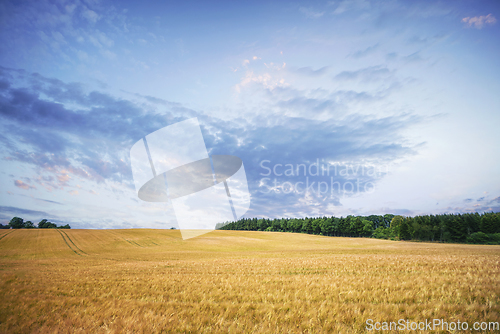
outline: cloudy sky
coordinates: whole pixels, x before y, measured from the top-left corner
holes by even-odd
[[[130,147],[144,136],[163,127],[197,116],[209,154],[231,154],[243,159],[252,200],[246,217],[338,216],[393,213],[406,215],[466,212],[500,211],[500,60],[500,3],[496,1],[363,1],[252,2],[152,1],[66,0],[6,1],[0,3],[0,217],[3,224],[15,215],[37,222],[43,218],[77,228],[176,227],[175,215],[170,203],[146,203],[137,198],[130,165]]]

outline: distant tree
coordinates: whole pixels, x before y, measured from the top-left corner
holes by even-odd
[[[27,228],[35,228],[34,224],[30,221],[26,221],[24,224],[24,227]]]
[[[303,222],[302,227],[302,232],[307,233],[311,233],[312,231],[312,227],[311,220],[306,217]]]
[[[321,230],[321,219],[314,219],[313,221],[312,219],[311,225],[312,233],[315,234],[320,234]]]
[[[481,232],[474,232],[476,233],[472,233],[467,239],[468,244],[469,243],[478,244],[500,244],[500,233],[492,234],[488,234]]]
[[[396,216],[392,214],[363,216],[331,217],[316,217],[271,219],[243,218],[237,221],[225,224],[221,229],[232,230],[237,230],[299,232],[311,234],[321,234],[329,236],[347,236],[354,237],[361,236],[397,240],[417,240],[424,241],[457,242],[500,244],[500,213],[490,213],[481,214],[445,214],[408,217]]]
[[[287,231],[288,227],[288,220],[283,218],[282,220],[281,218],[280,225],[281,231]],[[252,230],[256,230],[258,229],[254,229]]]
[[[390,228],[393,229],[393,230],[395,234],[398,238],[401,238],[401,226],[403,223],[404,218],[401,216],[398,215],[393,217],[390,223]]]
[[[363,225],[362,232],[363,236],[369,237],[372,236],[374,230],[373,227],[374,223],[372,221],[364,219],[365,220],[362,220]]]
[[[281,231],[281,220],[276,218],[274,219],[273,220],[271,224],[272,230],[273,231]]]
[[[392,231],[392,229],[381,227],[383,226],[379,226],[378,228],[373,231],[373,236],[376,238],[383,239],[387,239],[389,238],[388,233],[390,231]]]
[[[10,229],[10,227],[7,223],[7,225],[4,225],[0,223],[0,229]]]
[[[303,224],[301,219],[293,219],[291,223],[293,233],[294,232],[296,232],[300,233],[302,229],[302,226]]]
[[[402,240],[411,240],[411,233],[409,221],[408,219],[403,218],[399,229],[399,238]]]
[[[60,229],[71,229],[70,225],[68,224],[65,225],[57,227]]]
[[[334,229],[334,222],[333,217],[329,218],[324,217],[326,218],[322,219],[320,226],[321,230],[321,233],[324,235],[329,235],[329,236],[333,235]]]
[[[447,227],[450,232],[452,240],[462,242],[466,241],[466,239],[468,235],[467,222],[461,214],[457,214],[459,215],[453,215],[453,217],[451,220],[451,224]]]
[[[366,220],[372,221],[373,225],[374,230],[375,229],[382,225],[384,225],[383,227],[386,227],[385,224],[383,223],[384,219],[382,216],[375,215],[371,215],[363,218]]]
[[[393,214],[385,214],[383,217],[384,222],[385,226],[386,227],[390,227],[390,226],[392,219],[396,216]]]
[[[481,232],[488,234],[499,232],[499,225],[497,220],[497,216],[493,213],[486,213],[481,217],[480,228]]]
[[[38,223],[37,227],[38,225],[38,228],[45,228],[45,225],[47,221],[47,219],[43,219]]]
[[[258,226],[258,230],[261,231],[265,231],[268,227],[267,221],[265,219],[261,218],[262,219],[258,219],[257,226]]]
[[[413,218],[409,217],[407,219],[408,224],[410,232],[411,238],[413,240],[418,240],[421,233],[422,228],[421,221],[421,217],[418,216]]]
[[[352,217],[350,223],[350,231],[352,236],[361,236],[363,233],[363,223],[361,218],[359,217]]]
[[[38,223],[38,228],[57,228],[57,225],[53,223],[47,221],[47,219],[44,219]]]
[[[345,218],[341,217],[339,220],[338,227],[338,235],[343,236],[344,236],[348,235],[350,228],[349,230],[350,222],[350,217],[352,216],[348,216]]]
[[[18,217],[14,217],[10,220],[9,225],[10,227],[14,229],[18,229],[23,228],[25,227],[23,219]]]
[[[480,220],[481,220],[480,216],[476,213],[474,214],[466,214],[465,217],[467,229],[467,234],[469,235],[471,234],[479,231]]]

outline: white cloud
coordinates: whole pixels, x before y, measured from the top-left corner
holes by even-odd
[[[72,14],[76,8],[78,6],[75,4],[69,4],[71,5],[66,5],[65,8],[67,13]]]
[[[107,35],[103,33],[98,31],[97,34],[98,38],[101,43],[102,44],[108,47],[112,47],[114,45],[114,41],[106,36]]]
[[[67,44],[67,43],[64,37],[60,32],[56,31],[57,32],[52,32],[52,36],[55,41],[60,44]]]
[[[314,11],[314,10],[310,8],[300,7],[300,9],[299,10],[307,16],[305,17],[312,18],[318,18],[324,15],[325,12],[323,10],[322,12]]]
[[[92,23],[96,23],[100,18],[100,16],[95,12],[87,8],[85,8],[82,12],[82,16],[90,22]]]
[[[371,7],[369,2],[364,0],[346,0],[339,2],[339,3],[337,7],[333,13],[336,14],[341,14],[348,11],[353,10],[367,10]],[[334,6],[335,2],[331,2],[329,4]]]
[[[265,73],[256,75],[253,71],[247,71],[245,77],[241,80],[239,84],[235,85],[235,90],[239,93],[243,87],[247,86],[253,83],[256,83],[261,85],[266,89],[272,90],[277,87],[281,87],[288,86],[284,79],[278,76],[274,77],[269,73]]]
[[[268,64],[266,63],[263,64],[269,69],[277,70],[278,71],[285,68],[286,67],[286,63],[284,62],[283,61],[283,65],[275,64],[272,62]]]
[[[466,24],[469,28],[473,26],[478,29],[480,29],[485,25],[492,25],[496,23],[496,19],[491,13],[485,16],[466,17],[462,19],[462,22]]]
[[[110,60],[114,60],[116,58],[116,54],[108,50],[105,50],[101,51],[101,53],[102,55]]]
[[[89,40],[95,47],[102,48],[102,46],[96,37],[95,37],[91,35],[89,36]]]
[[[77,51],[77,55],[80,61],[84,61],[85,62],[89,61],[89,59],[90,59],[88,54],[85,51],[79,50]]]

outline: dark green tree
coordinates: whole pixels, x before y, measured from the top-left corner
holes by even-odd
[[[353,217],[350,222],[350,231],[352,236],[360,237],[363,233],[363,223],[361,218],[359,217]]]
[[[34,224],[30,221],[26,221],[24,224],[24,227],[27,228],[35,228]]]
[[[320,219],[314,219],[311,223],[312,233],[315,234],[320,234],[321,232],[321,224],[322,220]]]
[[[303,222],[302,227],[302,232],[307,233],[312,233],[312,226],[311,221],[310,219],[306,217]]]
[[[321,221],[320,228],[321,228],[321,232],[323,235],[327,235],[329,236],[333,235],[333,227],[334,229],[333,222],[333,217],[329,218],[324,217]]]
[[[362,220],[363,227],[362,230],[362,235],[366,237],[371,237],[373,233],[374,229],[373,227],[374,223],[372,221],[364,219],[365,220]]]
[[[26,227],[25,226],[23,219],[18,217],[14,217],[10,220],[9,225],[10,227],[14,229],[18,229]]]
[[[482,215],[481,219],[480,228],[481,232],[488,234],[491,234],[499,232],[498,229],[499,226],[497,222],[497,216],[493,213],[486,213]]]
[[[57,225],[53,223],[47,221],[47,219],[44,219],[38,223],[38,228],[57,228]]]
[[[400,239],[402,239],[402,227],[404,220],[405,219],[401,216],[398,215],[393,217],[390,224],[390,228],[393,230],[395,235]],[[403,234],[407,233],[407,228],[406,231],[403,231]]]
[[[258,227],[258,230],[261,231],[265,231],[267,229],[268,225],[266,220],[261,218],[262,219],[259,219],[257,223]]]
[[[390,227],[390,224],[392,220],[395,216],[396,215],[390,214],[385,214],[383,217],[385,225],[385,227]]]

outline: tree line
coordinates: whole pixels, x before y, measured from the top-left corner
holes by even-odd
[[[35,228],[52,228],[67,229],[71,229],[70,225],[69,224],[58,226],[54,223],[50,222],[46,219],[42,219],[36,226],[30,221],[25,221],[21,218],[17,217],[13,217],[7,225],[0,224],[0,229],[8,229],[12,228],[15,229],[28,228],[26,229]]]
[[[500,244],[500,213],[480,213],[428,215],[411,217],[389,214],[382,215],[335,217],[295,218],[268,219],[262,218],[244,218],[237,221],[217,224],[216,229],[231,230],[266,231],[303,233],[330,236],[353,237],[370,237],[382,239],[446,242],[471,243],[476,244]]]

